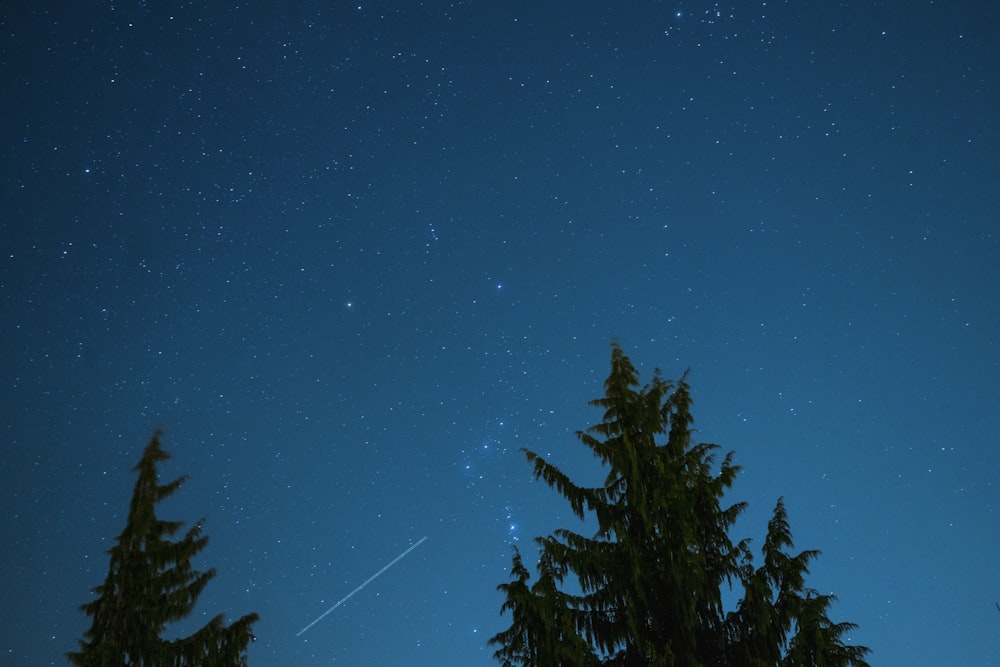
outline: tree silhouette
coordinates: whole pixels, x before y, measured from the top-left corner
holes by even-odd
[[[590,403],[604,410],[603,421],[577,436],[608,470],[602,486],[582,487],[536,453],[524,450],[536,476],[564,496],[576,516],[596,522],[597,530],[591,538],[566,529],[535,539],[540,548],[539,580],[528,588],[529,572],[515,550],[511,582],[498,587],[507,597],[500,613],[511,612],[512,626],[489,640],[502,664],[535,667],[554,665],[633,667],[748,667],[792,665],[838,665],[864,667],[867,648],[844,645],[843,634],[855,626],[831,623],[826,615],[832,599],[805,588],[804,579],[815,550],[790,555],[791,534],[783,502],[779,498],[763,548],[764,564],[754,569],[749,540],[732,543],[728,533],[747,504],[723,506],[722,499],[739,471],[730,452],[717,464],[717,445],[692,443],[691,396],[685,377],[673,384],[655,373],[650,384],[640,387],[638,373],[627,356],[615,344],[604,396]],[[722,589],[735,583],[741,584],[745,592],[735,611],[723,610]],[[566,593],[558,587],[571,572],[580,593]]]
[[[589,644],[578,634],[579,615],[573,605],[573,597],[559,590],[558,585],[562,579],[562,573],[558,571],[548,556],[544,554],[538,566],[539,580],[529,588],[527,584],[530,575],[519,554],[515,547],[512,568],[512,582],[497,587],[506,594],[507,600],[501,611],[510,610],[513,616],[512,627],[489,640],[489,644],[502,646],[495,654],[504,667],[511,667],[518,664],[560,667],[575,665],[600,665]]]
[[[188,616],[205,586],[215,575],[214,568],[201,573],[191,567],[191,559],[206,547],[209,538],[202,535],[202,521],[198,522],[177,541],[169,539],[183,526],[182,522],[159,520],[155,513],[155,506],[176,491],[187,478],[183,476],[165,485],[158,484],[157,465],[170,457],[160,446],[160,434],[158,430],[152,437],[135,469],[138,474],[126,526],[109,552],[110,568],[104,583],[94,589],[97,599],[82,605],[81,610],[94,621],[80,643],[80,651],[66,654],[72,664],[84,667],[104,667],[130,665],[149,667],[171,666],[230,667],[246,665],[245,647],[253,639],[252,626],[259,618],[256,613],[247,614],[229,626],[224,625],[221,614],[190,636],[169,641],[161,638],[166,625]]]

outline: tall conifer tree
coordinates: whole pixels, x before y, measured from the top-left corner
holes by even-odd
[[[525,451],[536,475],[565,497],[576,516],[596,521],[597,533],[590,537],[565,529],[535,540],[541,549],[538,584],[527,587],[528,571],[515,551],[512,583],[499,586],[508,597],[501,611],[512,613],[513,625],[490,640],[503,664],[527,667],[608,665],[618,667],[751,667],[813,664],[864,667],[867,648],[846,646],[841,636],[854,625],[831,623],[825,614],[830,601],[803,587],[807,564],[818,552],[785,553],[793,545],[783,503],[779,500],[764,545],[764,565],[754,569],[748,539],[734,544],[728,534],[746,503],[723,506],[723,497],[739,473],[731,452],[717,463],[717,445],[692,443],[691,396],[685,378],[674,384],[655,373],[649,385],[640,386],[638,374],[628,357],[615,344],[604,397],[590,402],[604,411],[603,421],[577,437],[608,469],[603,485],[582,487],[535,452]],[[740,583],[746,593],[735,611],[723,610],[722,589]],[[544,649],[556,638],[575,648],[555,661]],[[557,587],[572,572],[579,594],[567,594]]]
[[[178,521],[164,521],[156,517],[155,506],[176,491],[187,478],[182,477],[164,485],[158,484],[157,465],[170,457],[160,446],[160,432],[155,432],[136,468],[138,476],[130,506],[127,525],[109,551],[110,565],[104,584],[93,589],[98,598],[80,607],[93,621],[80,644],[80,651],[66,654],[71,663],[83,667],[119,667],[126,665],[149,667],[233,667],[246,665],[245,647],[253,639],[252,626],[259,618],[256,613],[247,614],[229,626],[224,625],[221,614],[190,636],[168,641],[161,637],[166,626],[189,615],[203,589],[215,575],[214,568],[201,573],[192,567],[190,560],[207,546],[208,538],[202,534],[202,521],[198,522],[177,541],[169,539],[184,525]]]

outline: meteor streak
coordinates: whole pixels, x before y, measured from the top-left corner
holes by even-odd
[[[297,637],[303,634],[336,609],[364,588],[370,583],[423,543],[428,537],[424,536],[367,579],[353,590],[347,595],[302,629],[296,635]]]

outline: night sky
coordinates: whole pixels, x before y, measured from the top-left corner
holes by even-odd
[[[698,440],[719,443],[744,469],[727,500],[751,503],[733,535],[761,541],[774,503],[785,496],[797,549],[820,549],[808,584],[839,597],[832,618],[860,624],[850,641],[872,647],[872,665],[1000,664],[1000,408],[1000,4],[991,1],[547,2],[65,2],[6,3],[0,17],[0,466],[2,539],[0,665],[60,665],[91,622],[78,609],[107,575],[107,550],[124,525],[139,456],[157,426],[173,458],[160,473],[191,478],[158,512],[191,525],[202,516],[210,542],[197,565],[219,569],[182,632],[224,612],[229,620],[258,611],[250,665],[495,665],[486,639],[509,625],[496,585],[508,579],[512,543],[533,555],[531,537],[578,524],[559,495],[532,477],[519,447],[534,449],[582,481],[603,478],[574,433],[601,420],[586,401],[601,396],[615,340],[649,379],[656,366],[673,379],[690,368]],[[300,637],[297,632],[424,536],[427,540]]]

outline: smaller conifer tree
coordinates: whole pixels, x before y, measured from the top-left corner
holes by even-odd
[[[166,626],[189,615],[203,589],[215,575],[214,568],[201,573],[192,567],[191,559],[207,546],[208,538],[202,534],[202,520],[198,522],[176,541],[170,539],[184,524],[179,521],[163,521],[156,516],[155,506],[176,491],[187,478],[182,477],[164,485],[158,484],[157,465],[170,457],[160,446],[161,433],[157,431],[153,435],[135,469],[138,474],[126,526],[109,552],[110,566],[104,583],[94,589],[97,599],[82,605],[81,610],[94,621],[80,643],[80,650],[66,654],[72,664],[83,667],[104,667],[130,665],[149,667],[197,665],[201,667],[234,667],[246,665],[246,645],[253,639],[252,626],[259,618],[256,613],[247,614],[229,626],[224,624],[221,614],[190,636],[167,641],[161,637]]]

